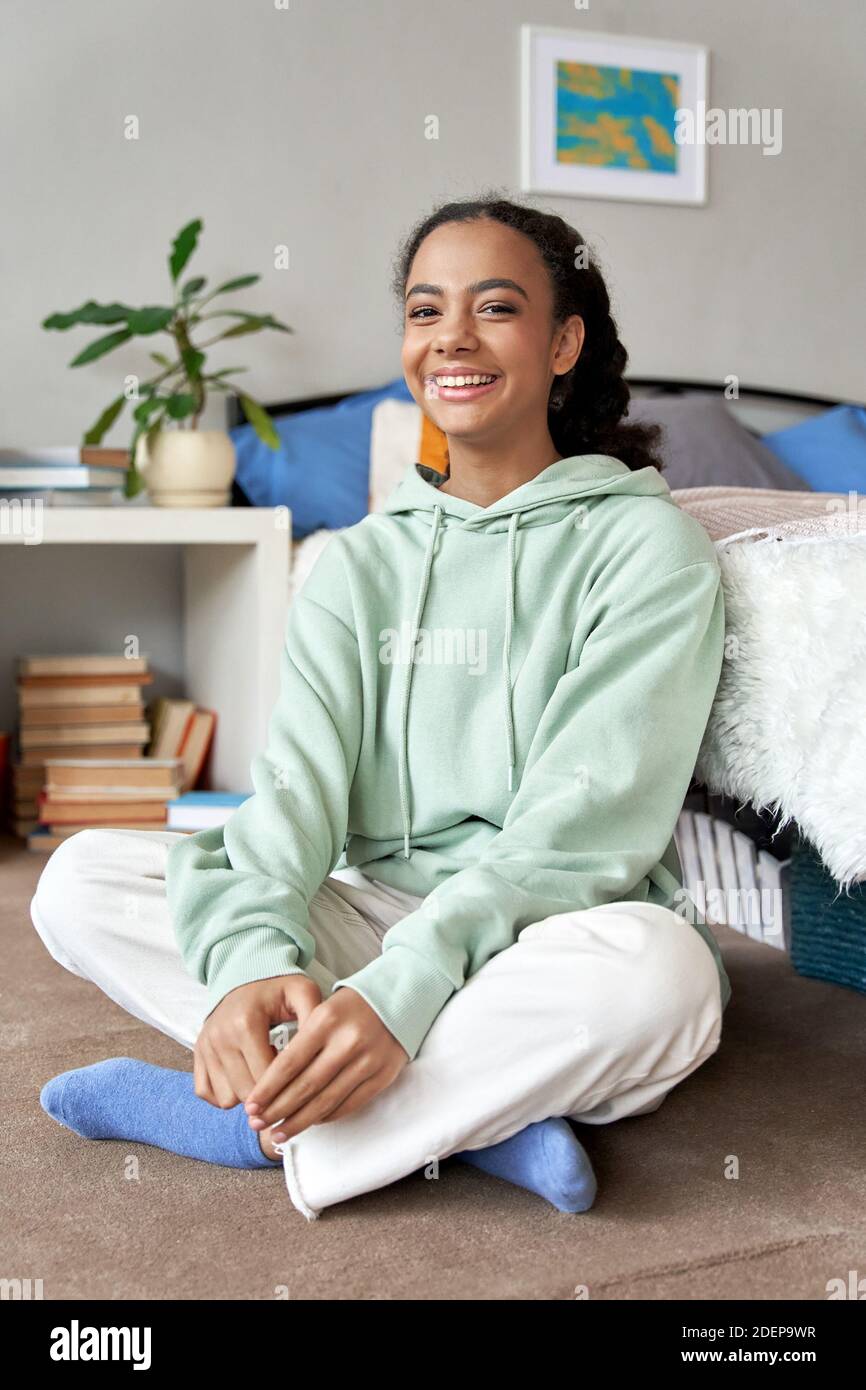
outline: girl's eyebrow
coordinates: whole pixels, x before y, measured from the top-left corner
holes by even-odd
[[[528,301],[529,297],[523,287],[513,280],[506,278],[491,278],[470,283],[467,287],[469,293],[474,294],[497,288],[505,288],[514,290],[521,295]],[[418,283],[407,292],[406,300],[415,295],[443,296],[444,292],[441,286],[427,283]]]

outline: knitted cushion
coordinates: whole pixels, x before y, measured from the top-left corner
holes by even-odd
[[[793,847],[790,868],[791,959],[794,967],[800,974],[833,982],[866,993],[866,883],[855,884],[848,894],[840,893],[837,883],[824,867],[818,854],[803,840]]]

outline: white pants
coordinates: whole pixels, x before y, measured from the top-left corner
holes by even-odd
[[[590,1125],[654,1111],[671,1089],[718,1049],[722,1024],[719,977],[711,952],[697,931],[681,915],[660,906],[628,902],[557,914],[522,929],[513,945],[495,955],[447,1001],[414,1058],[391,1085],[353,1115],[309,1127],[286,1142],[282,1159],[293,1206],[312,1220],[323,1208],[397,1180],[461,1150],[490,1146],[547,1117],[567,1116]],[[165,857],[178,832],[88,828],[73,835],[52,853],[41,874],[31,905],[32,920],[51,955],[64,967],[92,982],[127,1011],[191,1049],[209,1009],[206,988],[187,971],[176,943],[165,892]],[[310,924],[317,955],[306,971],[328,997],[333,981],[357,970],[379,954],[384,933],[422,901],[346,868],[327,878],[311,902]]]

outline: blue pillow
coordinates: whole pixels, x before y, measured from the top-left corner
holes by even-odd
[[[230,430],[237,454],[236,480],[254,506],[269,507],[285,505],[291,509],[293,538],[300,539],[320,528],[335,529],[355,524],[369,512],[370,448],[373,408],[383,399],[392,398],[409,401],[413,398],[402,376],[383,387],[350,396],[334,406],[317,408],[275,418],[275,424],[282,446],[274,451],[260,441],[249,423]]]
[[[866,407],[841,405],[794,426],[763,436],[763,443],[790,469],[808,482],[814,490],[831,492],[866,491]]]

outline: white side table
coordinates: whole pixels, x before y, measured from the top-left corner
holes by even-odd
[[[87,508],[41,507],[41,545],[168,545],[182,548],[184,612],[177,616],[184,626],[185,695],[218,714],[211,769],[213,787],[251,791],[250,763],[265,746],[269,716],[279,692],[279,669],[289,602],[290,532],[285,525],[286,513],[266,508],[226,508],[180,509],[134,505]],[[35,550],[28,527],[15,524],[14,509],[0,509],[0,544]],[[33,527],[33,503],[28,524]]]

